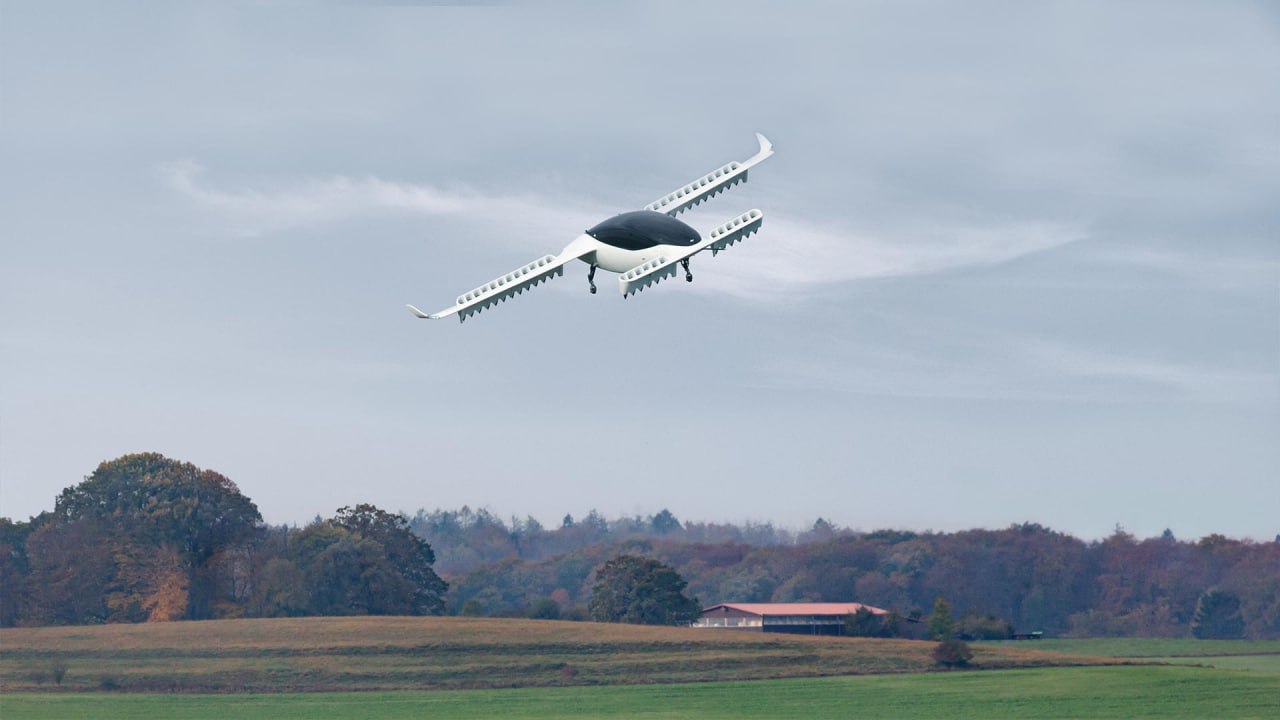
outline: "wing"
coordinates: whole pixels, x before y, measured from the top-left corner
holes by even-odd
[[[766,159],[773,154],[772,144],[762,134],[756,133],[760,151],[744,162],[731,162],[718,169],[647,205],[644,209],[664,213],[673,217],[711,197],[739,183],[747,181],[747,173],[750,168]]]
[[[455,305],[433,314],[426,313],[412,305],[406,305],[419,319],[439,319],[457,312],[460,323],[470,316],[519,294],[557,276],[563,275],[564,265],[590,252],[590,247],[579,238],[569,245],[557,256],[547,255],[459,296]]]
[[[711,230],[703,241],[691,246],[654,258],[621,274],[619,278],[619,286],[621,294],[626,297],[677,273],[678,265],[681,260],[685,260],[704,250],[710,249],[714,255],[756,232],[761,228],[763,221],[763,212],[757,209],[753,209]]]

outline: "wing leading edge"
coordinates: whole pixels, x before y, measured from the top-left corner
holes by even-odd
[[[470,316],[502,302],[555,277],[563,275],[564,265],[585,255],[590,250],[583,243],[574,241],[557,256],[547,255],[459,296],[453,306],[432,314],[426,313],[412,305],[406,305],[419,319],[438,319],[457,313],[460,323]]]
[[[729,163],[647,205],[644,209],[664,213],[673,217],[684,211],[737,184],[746,181],[748,170],[773,154],[772,143],[760,133],[756,133],[759,148],[758,152],[746,161]]]

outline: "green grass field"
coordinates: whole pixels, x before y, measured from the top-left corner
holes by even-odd
[[[1161,663],[1207,667],[1236,670],[1249,670],[1280,675],[1280,641],[1216,640],[1200,640],[1192,638],[1069,638],[1034,641],[1029,644],[1046,651],[1095,656],[1102,656],[1147,663]],[[1027,645],[1026,641],[1010,642],[983,642],[983,646],[1008,647]]]
[[[1055,638],[1035,641],[1016,641],[982,642],[982,646],[997,647],[1029,647],[1057,653],[1125,658],[1204,657],[1222,655],[1266,654],[1280,655],[1280,640],[1202,640],[1190,638]]]
[[[1264,655],[1237,655],[1194,657],[1183,656],[1160,658],[1150,658],[1150,661],[1182,665],[1191,665],[1226,669],[1255,671],[1280,675],[1280,654],[1266,654]]]
[[[510,718],[516,720],[550,718],[754,718],[822,720],[828,718],[1114,718],[1273,718],[1280,714],[1280,677],[1276,674],[1175,666],[1124,666],[937,673],[689,684],[418,692],[326,693],[255,695],[52,694],[5,694],[0,709],[6,719],[59,718],[211,720],[232,717],[267,717],[284,719],[367,718]]]

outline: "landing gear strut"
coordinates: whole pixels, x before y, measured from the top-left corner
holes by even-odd
[[[591,264],[588,275],[588,280],[590,288],[590,294],[597,294],[597,288],[594,282],[594,277],[596,270],[597,265]]]
[[[689,259],[686,258],[680,261],[683,268],[684,268],[686,275],[686,282],[693,282],[693,276],[690,270],[689,265]]]

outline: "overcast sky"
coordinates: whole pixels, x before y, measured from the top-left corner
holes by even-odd
[[[400,511],[469,505],[556,523],[565,513],[648,514],[667,507],[683,520],[765,520],[800,529],[821,516],[846,527],[950,530],[1031,521],[1093,539],[1120,524],[1135,534],[1275,536],[1280,526],[1280,14],[1268,3],[772,3],[430,7],[422,5],[0,2],[0,514],[21,519],[52,507],[55,494],[120,454],[153,450],[228,474],[272,522],[300,522],[361,501]],[[742,186],[680,217],[703,231],[754,206],[766,212],[763,231],[715,258],[694,258],[695,283],[669,281],[624,302],[607,272],[599,295],[587,294],[585,266],[466,322],[416,320],[402,305],[443,309],[461,292],[562,247],[589,224],[641,206],[723,163],[751,156],[759,130],[778,151]]]

